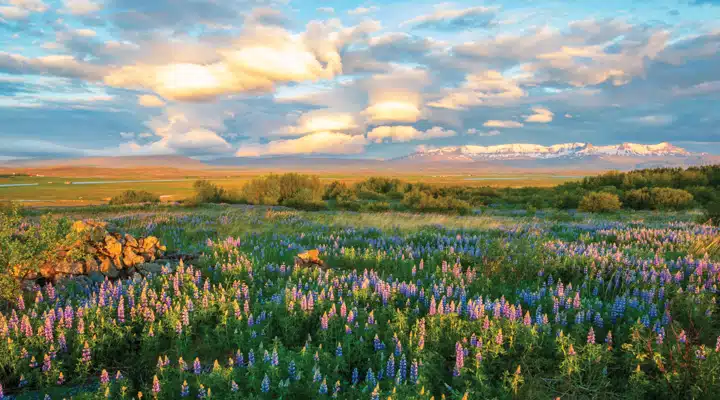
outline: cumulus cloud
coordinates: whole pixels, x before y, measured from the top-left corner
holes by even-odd
[[[361,135],[352,135],[336,132],[317,132],[296,139],[280,140],[272,141],[266,144],[245,145],[241,145],[235,155],[239,157],[252,157],[268,155],[320,154],[357,154],[363,152],[367,143],[367,139]]]
[[[482,137],[490,137],[500,135],[500,131],[498,130],[482,131],[475,128],[471,128],[467,130],[467,134]]]
[[[218,51],[219,61],[207,64],[177,63],[162,65],[149,65],[141,64],[125,66],[112,71],[104,78],[107,84],[118,87],[136,87],[150,89],[164,97],[177,100],[198,101],[212,99],[221,95],[245,92],[266,92],[272,90],[276,83],[311,81],[333,78],[342,72],[341,48],[353,39],[377,29],[377,25],[371,22],[361,24],[352,28],[343,28],[336,23],[310,22],[304,34],[294,35],[282,28],[262,26],[254,27],[230,47]]]
[[[63,0],[64,7],[63,11],[73,15],[86,15],[94,13],[102,9],[102,5],[100,3],[90,0]]]
[[[457,31],[478,28],[484,28],[490,26],[493,22],[498,8],[495,8],[478,6],[460,10],[446,10],[440,9],[431,14],[420,16],[404,22],[403,25],[411,26],[417,29],[432,29],[446,31]]]
[[[371,13],[377,10],[377,7],[373,6],[370,7],[359,7],[348,11],[349,16],[350,15],[363,15]]]
[[[161,99],[156,96],[150,95],[142,95],[138,96],[138,104],[144,107],[161,107],[165,105],[165,102]]]
[[[82,78],[90,80],[94,80],[99,79],[102,75],[103,71],[102,67],[91,64],[78,60],[72,56],[66,55],[50,55],[32,58],[21,55],[4,52],[0,51],[0,71],[12,74],[24,74],[51,75],[72,78]]]
[[[525,118],[525,122],[538,123],[548,123],[552,121],[555,114],[549,110],[545,108],[540,107],[536,107],[532,108],[533,114]]]
[[[443,97],[436,101],[427,104],[432,107],[459,110],[474,106],[485,105],[502,105],[514,101],[527,95],[515,79],[505,77],[498,71],[490,70],[482,73],[472,74],[467,76],[465,82],[458,88],[445,90]]]
[[[429,77],[426,71],[418,69],[406,68],[398,68],[388,73],[375,75],[366,83],[369,97],[369,105],[362,113],[369,124],[379,124],[392,122],[401,123],[413,123],[422,118],[422,98],[421,91],[429,82]]]
[[[41,0],[9,0],[6,5],[0,5],[0,16],[9,20],[22,20],[27,18],[34,13],[41,13],[46,11],[49,7]]]
[[[296,125],[288,126],[281,129],[278,133],[288,135],[301,135],[318,132],[336,132],[340,131],[345,132],[354,130],[358,128],[354,115],[350,113],[336,112],[324,110],[316,110],[302,114],[298,119]]]
[[[370,131],[367,136],[369,140],[380,143],[386,140],[394,142],[406,142],[414,140],[426,140],[438,138],[443,138],[455,136],[456,132],[452,130],[448,130],[441,127],[436,126],[424,131],[419,130],[411,126],[379,126]]]
[[[488,120],[482,125],[486,127],[499,128],[519,128],[524,126],[524,124],[520,122],[508,120]]]

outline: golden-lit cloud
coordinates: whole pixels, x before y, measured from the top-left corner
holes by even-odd
[[[263,145],[241,145],[236,154],[238,157],[250,157],[268,155],[319,154],[357,154],[363,152],[367,142],[364,136],[360,135],[352,135],[335,132],[317,132],[295,139],[272,141]]]
[[[459,88],[446,90],[444,96],[438,100],[427,104],[432,107],[458,110],[462,110],[470,107],[483,105],[492,106],[504,105],[528,95],[520,86],[516,79],[504,77],[500,72],[494,70],[490,70],[482,73],[472,74],[467,76],[465,81]]]
[[[549,110],[545,108],[539,107],[535,107],[531,109],[534,113],[534,114],[526,117],[525,120],[526,122],[539,123],[548,123],[552,121],[555,114]]]
[[[64,7],[63,11],[75,15],[84,15],[91,14],[100,10],[103,6],[98,2],[90,0],[63,0]]]
[[[346,43],[379,28],[375,23],[364,23],[352,28],[344,28],[336,22],[310,22],[305,33],[295,35],[280,27],[252,26],[230,46],[217,51],[217,61],[208,64],[176,63],[162,65],[140,64],[123,66],[109,72],[104,81],[110,86],[150,89],[164,97],[177,100],[200,101],[211,99],[221,95],[248,92],[269,92],[278,83],[313,81],[332,78],[342,73],[340,50]]]
[[[411,123],[418,121],[421,115],[421,111],[416,101],[413,101],[412,97],[419,97],[415,95],[409,94],[404,96],[400,95],[398,100],[393,100],[381,101],[373,104],[363,111],[363,115],[365,115],[370,123],[384,123],[388,122]]]
[[[277,133],[291,135],[302,135],[317,132],[335,132],[340,131],[345,132],[354,130],[358,128],[354,115],[350,113],[334,112],[323,110],[316,110],[305,113],[298,118],[296,125],[284,127]]]
[[[524,126],[524,124],[520,122],[508,120],[488,120],[482,125],[486,127],[499,128],[519,128]]]
[[[426,131],[422,131],[410,126],[382,126],[374,128],[367,136],[369,140],[378,143],[388,140],[394,142],[406,142],[414,140],[425,140],[455,136],[456,132],[452,130],[447,130],[441,127],[433,127]]]
[[[138,104],[144,107],[161,107],[165,105],[165,102],[161,99],[156,96],[152,95],[142,95],[138,96]]]

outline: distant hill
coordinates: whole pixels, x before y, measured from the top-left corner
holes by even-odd
[[[175,170],[177,174],[186,171],[194,171],[200,174],[213,174],[241,172],[293,171],[311,173],[329,172],[371,174],[376,173],[424,174],[441,173],[513,172],[589,171],[625,170],[661,167],[675,167],[720,164],[720,156],[703,153],[693,153],[669,143],[651,145],[624,143],[616,145],[596,146],[589,143],[566,143],[549,146],[530,144],[510,144],[491,146],[475,146],[471,145],[428,149],[388,160],[334,157],[283,156],[267,157],[229,157],[201,160],[179,155],[106,157],[51,160],[13,160],[0,165],[3,169],[56,169],[93,168],[102,170],[146,168]]]

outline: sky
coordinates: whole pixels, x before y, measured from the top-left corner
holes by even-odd
[[[176,154],[199,158],[289,156],[387,159],[424,149],[446,146],[527,143],[548,145],[584,141],[600,146],[628,142],[651,144],[666,141],[696,152],[720,153],[720,0],[536,0],[435,2],[431,1],[189,0],[0,0],[0,161],[30,158]]]

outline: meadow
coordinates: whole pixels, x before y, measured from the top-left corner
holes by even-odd
[[[96,282],[88,287],[65,283],[32,287],[3,305],[0,314],[0,398],[182,398],[293,399],[316,398],[379,399],[717,398],[720,388],[720,323],[716,315],[720,259],[715,242],[720,229],[698,222],[697,211],[623,211],[601,214],[553,210],[522,212],[500,209],[467,216],[399,212],[363,213],[348,211],[303,212],[282,207],[235,205],[168,206],[162,205],[26,209],[14,228],[16,237],[54,218],[106,220],[112,230],[139,236],[156,235],[171,253],[193,255],[183,262],[167,263],[162,273],[134,279]],[[306,249],[319,249],[325,267],[295,266],[293,257]]]

